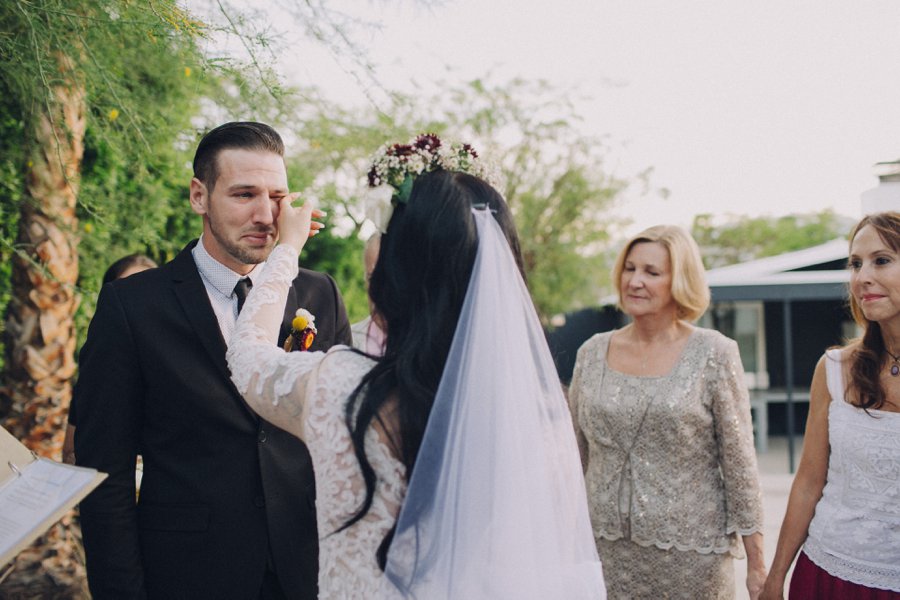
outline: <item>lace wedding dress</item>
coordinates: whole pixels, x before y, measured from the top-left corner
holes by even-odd
[[[366,451],[378,478],[372,507],[363,519],[346,529],[338,531],[363,503],[365,486],[345,421],[344,410],[347,398],[374,364],[371,360],[340,345],[327,352],[298,352],[286,353],[272,343],[278,332],[289,288],[298,271],[297,253],[289,246],[279,245],[268,258],[264,275],[245,305],[228,353],[228,359],[235,384],[252,408],[263,418],[304,440],[312,458],[316,477],[318,530],[320,538],[319,596],[323,599],[378,598],[381,573],[376,562],[376,552],[385,535],[396,521],[406,489],[403,465],[391,453],[374,428],[367,432]]]
[[[488,210],[472,209],[480,242],[467,294],[409,485],[404,470],[374,426],[366,432],[366,452],[378,478],[372,506],[364,518],[345,529],[339,530],[363,503],[365,487],[346,424],[345,409],[348,397],[375,363],[342,346],[325,353],[284,352],[274,345],[289,287],[297,272],[298,255],[291,247],[277,246],[241,312],[227,356],[235,385],[258,415],[305,440],[312,457],[316,479],[320,558],[319,591],[321,599],[533,600],[606,600],[603,572],[594,547],[580,462],[571,420],[540,324],[504,234]],[[383,574],[376,564],[376,552],[388,529],[398,524]]]

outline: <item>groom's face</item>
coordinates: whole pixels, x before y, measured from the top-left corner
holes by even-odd
[[[204,246],[211,256],[238,273],[247,274],[255,264],[265,261],[277,241],[278,202],[288,194],[287,177],[283,158],[274,152],[237,149],[224,149],[217,156],[218,177],[211,190],[196,178],[191,181],[191,205],[194,211],[203,216],[204,230]]]

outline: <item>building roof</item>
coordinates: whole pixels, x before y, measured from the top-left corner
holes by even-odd
[[[846,296],[846,287],[850,273],[844,268],[836,269],[834,263],[842,264],[848,257],[848,245],[845,239],[837,239],[814,247],[710,270],[706,276],[711,289],[713,301],[732,300],[843,300]]]

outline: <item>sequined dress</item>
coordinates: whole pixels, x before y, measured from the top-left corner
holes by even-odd
[[[607,367],[606,356],[612,331],[592,337],[580,348],[570,390],[573,418],[587,457],[586,480],[594,534],[606,576],[609,598],[732,598],[735,592],[732,558],[744,556],[738,537],[762,530],[762,507],[747,391],[736,343],[715,331],[695,327],[672,371],[666,376],[646,377],[624,374]]]

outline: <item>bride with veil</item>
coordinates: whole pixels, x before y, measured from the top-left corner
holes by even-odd
[[[242,310],[227,356],[234,383],[258,415],[305,440],[312,457],[316,476],[320,598],[521,599],[559,598],[601,600],[606,597],[602,571],[593,541],[579,456],[570,418],[546,343],[523,279],[517,235],[506,202],[488,182],[481,162],[470,146],[446,145],[434,135],[423,135],[406,145],[385,146],[379,153],[368,179],[382,205],[374,220],[383,231],[380,254],[370,280],[370,298],[387,339],[382,358],[339,346],[326,353],[285,352],[275,346],[290,281],[295,277],[306,239],[317,227],[311,206],[291,207],[292,196],[281,201],[278,224],[281,239]]]

